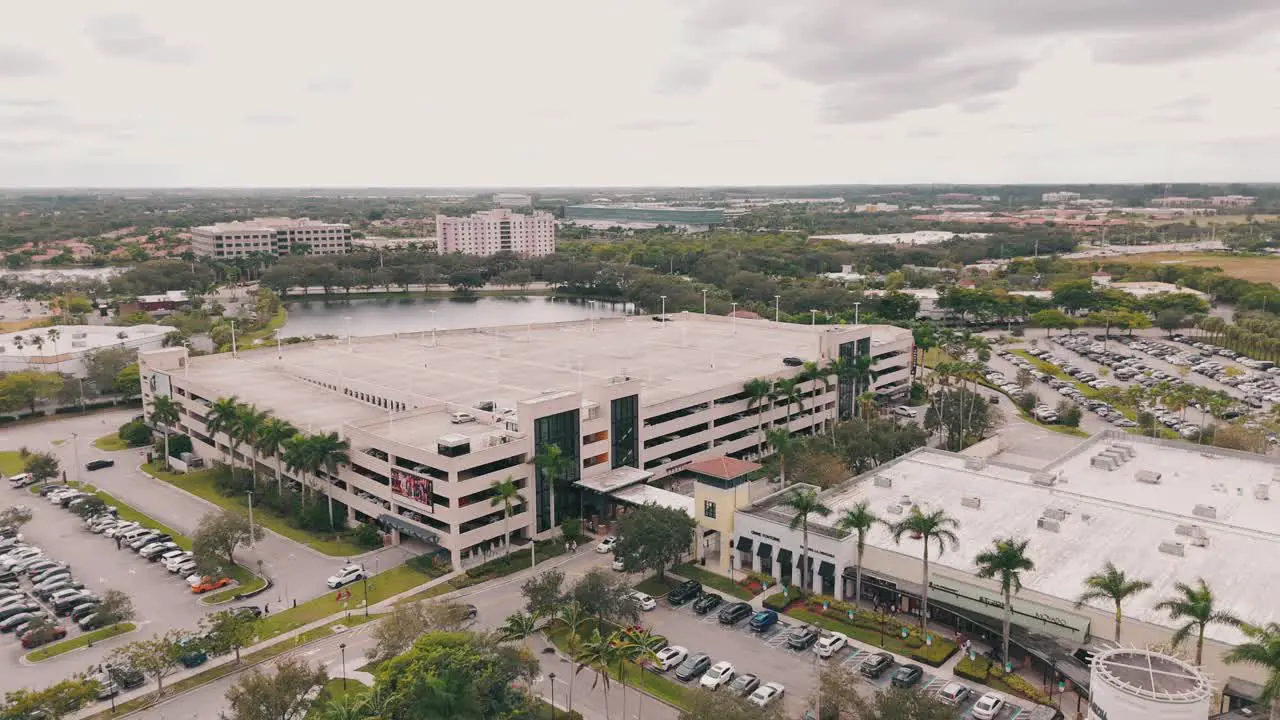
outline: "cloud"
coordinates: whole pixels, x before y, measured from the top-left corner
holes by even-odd
[[[712,62],[706,59],[677,61],[666,68],[659,76],[656,88],[658,92],[666,94],[696,94],[702,91],[710,84],[714,68]]]
[[[297,122],[297,117],[288,115],[267,113],[260,113],[258,114],[246,114],[242,119],[245,124],[261,126],[281,126],[293,124]]]
[[[10,45],[0,45],[0,77],[16,78],[37,76],[52,72],[56,67],[55,63],[48,57],[38,52],[24,48]]]
[[[21,110],[53,108],[58,103],[51,99],[37,98],[0,98],[0,109],[19,109]]]
[[[1201,93],[1184,97],[1160,106],[1153,115],[1147,118],[1148,122],[1168,124],[1194,123],[1204,121],[1205,113],[1211,103],[1210,97],[1206,94]]]
[[[147,30],[138,16],[130,14],[112,14],[95,17],[88,23],[86,31],[94,45],[102,54],[113,57],[138,60],[160,64],[188,64],[194,59],[194,53],[187,47],[173,43],[156,33]]]
[[[1280,33],[1280,6],[1273,0],[1222,0],[1214,4],[1196,0],[1163,0],[1155,9],[1149,0],[1080,0],[1069,3],[1029,2],[1025,0],[897,0],[888,4],[872,0],[792,0],[782,3],[759,0],[704,0],[687,15],[685,34],[705,46],[722,48],[721,63],[737,57],[764,63],[790,78],[815,86],[821,98],[820,118],[831,123],[859,123],[887,119],[903,113],[954,104],[969,112],[986,111],[1017,85],[1022,74],[1055,45],[1084,41],[1099,61],[1129,64],[1165,62],[1238,52],[1245,43]],[[703,61],[695,65],[686,60],[681,67],[694,78],[710,77],[716,67]],[[678,65],[665,72],[666,77],[683,77]]]
[[[306,91],[310,93],[325,95],[336,95],[345,94],[351,91],[353,86],[350,80],[343,77],[333,76],[315,79],[306,85]]]
[[[668,129],[681,128],[693,126],[695,124],[692,120],[656,119],[651,120],[643,120],[624,123],[617,126],[618,130],[629,131],[652,131]]]

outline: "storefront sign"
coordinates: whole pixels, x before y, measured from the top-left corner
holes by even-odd
[[[1015,597],[1013,599],[1013,622],[1027,629],[1045,632],[1083,643],[1089,630],[1089,620],[1084,616]],[[944,577],[938,577],[930,581],[930,598],[963,609],[969,609],[989,617],[1003,618],[1004,602],[1000,594],[975,585]]]

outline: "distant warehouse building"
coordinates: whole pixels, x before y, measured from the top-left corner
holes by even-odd
[[[327,223],[306,218],[258,218],[248,221],[238,221],[191,228],[192,250],[197,256],[221,258],[243,257],[256,253],[266,253],[279,256],[294,254],[323,255],[350,253],[352,240],[350,225],[343,223]]]
[[[437,248],[441,254],[457,253],[481,256],[491,256],[501,252],[508,252],[527,257],[537,257],[554,254],[556,245],[556,232],[555,219],[550,213],[536,212],[529,214],[516,213],[505,209],[477,212],[467,217],[453,217],[437,214]]]
[[[725,224],[725,209],[718,208],[674,206],[651,204],[614,205],[601,203],[567,206],[564,213],[565,219],[569,221],[588,221],[592,224],[599,224],[603,221],[611,221],[622,225],[636,223],[659,225],[698,226],[712,227]]]

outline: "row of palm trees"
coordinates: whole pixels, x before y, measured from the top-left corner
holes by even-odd
[[[504,640],[524,642],[526,652],[530,652],[527,640],[543,630],[563,630],[566,635],[566,642],[573,664],[573,671],[569,677],[568,711],[572,714],[575,677],[586,668],[595,672],[592,690],[603,683],[606,718],[610,717],[609,690],[612,680],[609,670],[614,668],[622,685],[623,717],[627,717],[627,668],[629,664],[638,664],[648,661],[656,661],[656,652],[667,644],[665,637],[654,633],[651,628],[637,625],[622,628],[607,634],[602,634],[597,623],[588,637],[582,638],[584,630],[598,620],[586,613],[577,602],[569,602],[560,606],[554,615],[543,617],[520,611],[508,616],[503,626],[498,631]],[[637,718],[642,716],[644,696],[641,692]]]
[[[275,457],[275,474],[278,492],[283,495],[284,467],[302,478],[303,497],[305,501],[308,488],[315,490],[320,487],[323,473],[331,479],[336,476],[339,465],[348,463],[349,443],[334,432],[311,434],[301,432],[289,422],[253,405],[239,402],[235,396],[219,398],[210,406],[205,423],[212,440],[221,432],[227,436],[229,448],[229,466],[234,480],[237,471],[236,454],[241,446],[248,446],[250,457],[249,469],[253,488],[257,488],[259,455]],[[152,420],[165,425],[165,456],[168,465],[169,429],[179,424],[180,412],[177,403],[167,396],[156,396],[151,403]],[[334,527],[333,498],[327,492],[330,528]]]
[[[1175,622],[1181,622],[1171,639],[1173,647],[1181,646],[1194,634],[1196,639],[1195,662],[1201,665],[1206,628],[1216,624],[1241,628],[1251,641],[1235,647],[1224,657],[1227,662],[1244,662],[1262,665],[1271,672],[1266,702],[1280,694],[1280,625],[1273,623],[1263,626],[1251,626],[1218,605],[1212,591],[1202,578],[1193,585],[1177,582],[1174,595],[1157,604],[1156,609],[1167,612]],[[948,545],[957,549],[959,522],[941,509],[922,511],[917,505],[902,521],[894,522],[881,519],[871,511],[867,500],[855,504],[836,520],[836,527],[856,534],[857,562],[855,578],[855,603],[860,604],[863,557],[867,533],[878,524],[886,525],[897,544],[907,535],[923,541],[923,562],[920,624],[923,632],[928,614],[928,601],[930,548],[935,546],[940,556]],[[1013,596],[1022,590],[1021,574],[1035,570],[1034,563],[1027,554],[1029,539],[999,538],[975,557],[979,577],[996,581],[1000,586],[1004,602],[1002,657],[1008,659]],[[1127,599],[1152,587],[1150,581],[1131,577],[1108,561],[1103,569],[1084,580],[1085,589],[1077,599],[1076,606],[1100,600],[1113,602],[1115,611],[1115,642],[1120,643],[1123,604]],[[808,525],[810,516],[829,517],[833,511],[824,504],[816,488],[798,487],[782,503],[794,512],[790,528],[802,530],[802,585],[806,591],[813,580],[808,572]]]

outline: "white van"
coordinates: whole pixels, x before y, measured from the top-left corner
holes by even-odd
[[[12,488],[20,488],[25,487],[35,482],[32,476],[28,473],[22,473],[7,478]]]

